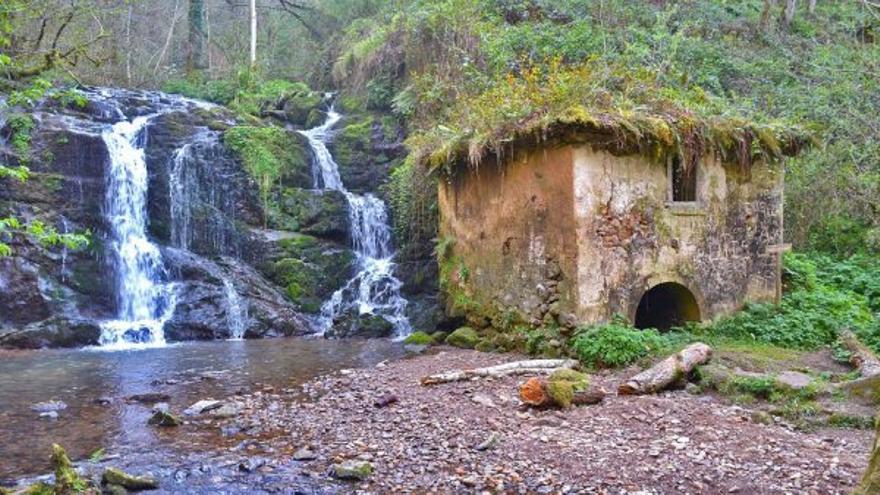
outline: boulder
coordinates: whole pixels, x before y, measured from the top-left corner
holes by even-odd
[[[350,234],[348,203],[345,197],[341,192],[333,190],[317,190],[287,187],[280,190],[276,195],[274,203],[276,207],[270,212],[269,223],[270,228],[289,231],[294,231],[344,243],[348,242]]]
[[[354,273],[355,254],[344,244],[308,235],[291,234],[279,239],[267,240],[265,262],[259,266],[260,271],[275,284],[285,289],[286,296],[300,312],[318,313],[323,302],[348,281]]]
[[[373,467],[371,463],[364,461],[349,460],[336,464],[332,465],[332,472],[333,476],[339,479],[361,481],[367,479],[373,472]]]
[[[169,412],[162,410],[156,410],[147,423],[152,426],[167,427],[176,427],[182,424],[181,420]]]
[[[330,338],[387,338],[392,336],[394,332],[394,325],[380,315],[368,314],[362,314],[358,315],[353,312],[348,312],[335,320],[333,326],[325,333],[325,337]]]
[[[430,335],[424,332],[420,331],[416,331],[411,334],[404,339],[404,344],[417,345],[430,345],[434,343],[434,338]]]
[[[221,408],[223,405],[222,401],[210,399],[202,400],[195,403],[185,410],[184,410],[183,414],[187,416],[193,416],[206,413],[207,412]]]
[[[473,349],[480,340],[480,336],[473,328],[467,327],[460,327],[448,336],[445,341],[448,344],[457,347],[467,349]]]
[[[92,320],[75,319],[62,316],[54,316],[46,320],[30,324],[18,330],[0,330],[0,348],[30,349],[49,348],[67,348],[98,345],[101,329],[99,323]]]
[[[165,248],[163,254],[173,279],[182,282],[177,297],[177,304],[171,319],[165,324],[165,337],[170,341],[230,338],[233,325],[240,325],[246,338],[304,335],[314,332],[313,327],[277,289],[253,268],[233,258],[220,258],[214,262],[184,251]],[[235,294],[230,294],[227,282],[231,284]],[[232,301],[229,297],[236,297],[239,301]]]
[[[783,388],[796,391],[805,389],[813,383],[813,378],[810,376],[804,373],[793,371],[785,371],[775,376],[776,385]]]

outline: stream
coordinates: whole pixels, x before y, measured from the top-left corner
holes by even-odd
[[[166,393],[171,410],[178,413],[195,402],[208,398],[223,399],[241,390],[269,386],[279,390],[291,388],[317,376],[342,369],[372,366],[384,360],[398,358],[406,354],[403,345],[386,340],[346,340],[288,338],[264,340],[198,342],[137,350],[109,352],[94,349],[50,351],[0,351],[0,481],[45,473],[50,469],[48,458],[52,443],[62,444],[74,460],[83,459],[102,447],[109,454],[123,456],[126,465],[136,466],[140,472],[181,464],[181,457],[207,456],[213,441],[203,431],[174,428],[171,432],[147,426],[152,404],[125,400],[135,394]],[[42,417],[31,406],[51,400],[62,401],[68,406],[54,419]]]

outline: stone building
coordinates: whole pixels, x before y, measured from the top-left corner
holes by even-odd
[[[600,323],[620,314],[639,328],[667,328],[688,321],[706,321],[736,311],[747,302],[773,302],[781,297],[781,253],[783,249],[783,156],[795,154],[802,143],[784,134],[768,146],[776,152],[738,154],[735,149],[744,142],[759,150],[749,128],[741,129],[728,150],[707,140],[695,149],[676,148],[664,153],[656,146],[621,145],[622,140],[597,127],[567,125],[564,130],[551,129],[540,136],[513,137],[504,152],[487,152],[477,167],[457,159],[439,186],[441,264],[450,312],[460,311],[463,305],[491,310],[486,315],[513,314],[533,324],[555,320],[564,326]]]

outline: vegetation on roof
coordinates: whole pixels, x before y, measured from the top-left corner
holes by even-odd
[[[531,147],[545,142],[582,143],[617,154],[640,154],[662,161],[669,155],[679,155],[690,166],[706,153],[715,153],[722,161],[746,168],[756,161],[776,161],[786,155],[794,155],[812,141],[810,133],[802,128],[772,121],[757,122],[730,112],[723,102],[697,87],[689,87],[676,92],[664,87],[658,76],[650,70],[634,70],[593,61],[568,66],[557,59],[549,63],[522,68],[517,74],[507,73],[489,89],[473,98],[456,102],[450,110],[450,124],[439,125],[417,134],[410,140],[419,160],[433,170],[452,166],[463,162],[476,167],[489,155],[499,158],[521,146]]]

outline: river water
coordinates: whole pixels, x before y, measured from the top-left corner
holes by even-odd
[[[204,439],[189,437],[200,433],[181,428],[165,430],[147,426],[152,406],[125,400],[135,394],[158,393],[168,394],[171,410],[178,413],[196,401],[207,398],[223,399],[242,389],[271,386],[279,390],[294,387],[314,377],[341,369],[372,366],[384,360],[402,357],[406,352],[402,345],[386,340],[338,340],[289,338],[261,340],[198,342],[137,350],[112,352],[89,350],[0,351],[0,480],[45,473],[49,470],[48,456],[52,442],[63,445],[73,459],[84,459],[99,448],[124,457],[126,465],[140,466],[141,473],[159,460],[192,453],[193,448],[204,448]],[[31,407],[35,404],[52,400],[65,402],[68,408],[58,412],[58,419],[41,418]]]

